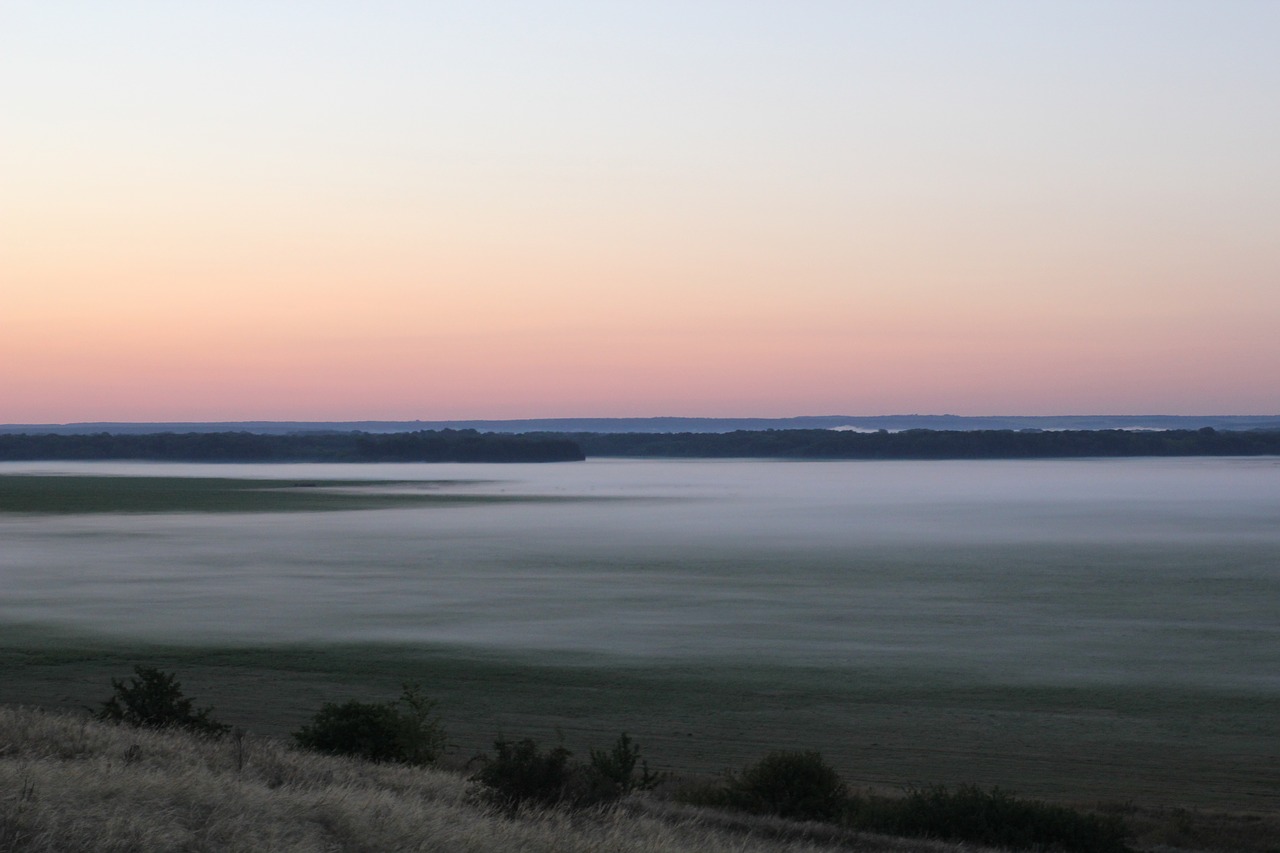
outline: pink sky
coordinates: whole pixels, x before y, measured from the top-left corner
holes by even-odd
[[[1054,4],[920,4],[769,6],[654,4],[553,4],[535,18],[515,4],[485,16],[465,6],[331,4],[305,16],[238,2],[169,9],[146,4],[77,8],[18,2],[0,12],[0,72],[6,101],[0,133],[0,422],[859,414],[1280,413],[1280,126],[1273,99],[1280,86],[1280,15],[1271,4]]]

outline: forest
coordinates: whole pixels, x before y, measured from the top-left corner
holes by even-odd
[[[928,430],[863,432],[820,429],[742,430],[724,433],[601,433],[593,432],[504,434],[452,429],[391,433],[342,432],[275,435],[249,432],[122,434],[104,432],[84,435],[42,434],[0,435],[0,461],[69,460],[135,460],[225,462],[535,462],[580,461],[589,457],[862,459],[1002,459],[1169,456],[1247,456],[1280,454],[1280,430],[1217,430],[1207,427],[1196,430],[1133,431],[1127,430]]]
[[[102,433],[83,435],[33,434],[0,435],[0,461],[69,460],[143,460],[197,462],[555,462],[583,460],[583,454],[576,442],[559,435],[528,436],[479,433],[473,430],[442,430],[379,434],[358,432],[270,435],[246,432],[122,434]]]
[[[1280,454],[1280,430],[1221,431],[1208,427],[1197,430],[1139,431],[1118,430],[978,430],[956,431],[915,429],[898,432],[860,432],[822,429],[650,434],[642,433],[572,433],[564,435],[579,445],[586,456],[643,457],[849,459],[998,459],[1169,456],[1245,456]]]

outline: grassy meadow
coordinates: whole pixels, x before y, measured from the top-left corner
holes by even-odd
[[[638,665],[556,655],[487,655],[391,646],[200,647],[123,644],[27,630],[0,652],[0,704],[34,704],[68,711],[96,705],[110,693],[110,678],[127,676],[136,662],[177,673],[188,694],[214,707],[218,719],[262,735],[283,736],[305,722],[324,702],[392,700],[404,682],[418,683],[435,701],[449,735],[450,760],[463,763],[502,735],[563,744],[581,755],[626,730],[638,738],[654,768],[683,775],[712,774],[741,767],[771,749],[820,749],[851,783],[890,791],[909,784],[976,784],[1064,802],[1135,802],[1150,806],[1280,812],[1280,779],[1276,776],[1274,720],[1280,719],[1280,700],[1258,696],[1112,688],[1034,687],[935,681],[917,685],[882,673],[771,666],[735,667]]]
[[[252,737],[208,741],[178,732],[160,732],[105,725],[72,716],[0,707],[0,850],[36,853],[158,853],[162,851],[257,851],[321,853],[325,851],[526,851],[530,853],[676,853],[813,853],[852,849],[876,853],[976,853],[982,848],[863,835],[760,818],[739,818],[637,799],[612,808],[573,814],[552,810],[508,814],[484,805],[474,796],[464,773],[376,764],[299,752],[275,740]]]
[[[874,853],[983,853],[983,845],[888,837],[825,824],[796,822],[678,804],[680,780],[670,780],[654,793],[629,795],[617,803],[576,811],[524,807],[514,812],[492,806],[477,788],[469,770],[447,762],[437,768],[379,764],[300,751],[285,740],[241,731],[214,740],[174,730],[158,731],[94,722],[87,715],[0,705],[0,850],[46,853],[197,851],[529,851],[639,853],[820,853],[844,849]],[[1133,804],[1093,804],[1080,810],[1121,820],[1136,851],[1229,851],[1274,853],[1280,825],[1277,815],[1140,807]]]

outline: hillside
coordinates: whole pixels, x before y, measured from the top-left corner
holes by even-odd
[[[886,838],[760,818],[741,818],[635,798],[609,809],[574,814],[530,811],[512,816],[477,802],[464,773],[376,764],[299,752],[276,740],[250,737],[206,741],[180,732],[160,732],[104,725],[84,717],[0,706],[0,851],[87,853],[171,851],[365,851],[543,851],[561,853],[675,853],[819,853],[830,850],[855,850],[867,853],[979,853],[982,848]]]
[[[828,825],[792,822],[678,805],[657,795],[633,795],[613,806],[574,812],[525,810],[513,815],[483,804],[456,755],[454,769],[415,768],[318,755],[297,750],[281,740],[237,733],[215,741],[176,731],[143,730],[94,722],[87,716],[0,705],[0,850],[39,853],[150,853],[154,851],[362,851],[475,851],[590,853],[825,853],[830,850],[878,853],[995,853],[991,848],[855,832]],[[1280,833],[1280,818],[1272,815],[1153,810],[1129,806],[1122,815],[1138,851],[1270,851]]]

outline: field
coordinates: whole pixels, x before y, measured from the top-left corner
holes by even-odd
[[[1038,688],[964,684],[903,684],[881,674],[774,667],[732,668],[605,665],[535,656],[461,655],[385,646],[214,648],[139,646],[11,633],[0,666],[0,701],[69,709],[95,705],[110,694],[110,678],[127,676],[136,662],[178,673],[188,695],[215,706],[217,718],[261,734],[282,735],[296,728],[326,701],[394,699],[402,682],[417,682],[438,701],[457,762],[488,748],[498,734],[563,742],[581,755],[624,731],[633,733],[657,768],[685,773],[714,773],[743,766],[771,748],[819,749],[855,784],[890,789],[909,783],[976,783],[1058,800],[1084,802],[1131,800],[1151,805],[1280,812],[1280,781],[1276,777],[1274,720],[1280,719],[1280,701],[1247,695]]]
[[[458,494],[457,487],[466,483],[457,481],[313,480],[275,482],[258,478],[143,476],[128,477],[128,486],[122,490],[120,477],[106,476],[13,475],[0,477],[0,513],[72,515],[108,513],[208,513],[313,512],[367,510],[417,506],[459,506],[477,502],[496,503],[529,500],[518,496],[476,495]]]
[[[1010,510],[1020,497],[1000,497],[1000,526],[968,531],[990,508],[958,505],[953,493],[905,518],[860,505],[857,519],[824,533],[819,495],[803,519],[732,501],[732,544],[701,538],[714,520],[695,496],[661,501],[649,490],[589,489],[562,478],[585,476],[579,467],[537,482],[477,485],[452,469],[429,480],[381,469],[358,481],[309,470],[263,487],[261,478],[156,477],[113,491],[113,476],[54,477],[47,471],[0,479],[12,579],[0,646],[0,702],[74,710],[97,705],[136,663],[176,672],[186,692],[224,721],[263,736],[286,736],[327,701],[392,699],[411,681],[437,701],[458,765],[503,735],[563,743],[580,755],[629,731],[655,767],[688,776],[740,768],[772,748],[820,749],[852,784],[891,791],[907,784],[972,783],[1060,801],[1273,814],[1280,812],[1274,634],[1274,506],[1252,498],[1248,508],[1139,503],[1120,520],[1110,505],[1089,522],[1089,542],[1042,537],[1037,528],[1065,515],[1080,530],[1083,499]],[[122,578],[120,592],[84,591],[78,561],[97,561]],[[367,616],[349,591],[341,609],[309,609],[304,597],[354,588],[377,593]],[[306,547],[287,557],[312,573],[297,577],[253,555],[297,541]],[[453,609],[445,622],[411,622],[387,609],[426,602]],[[632,471],[662,482],[689,469],[633,464]],[[606,541],[591,534],[618,517],[632,525]],[[370,555],[362,574],[339,574],[357,552]],[[808,490],[829,468],[798,468]],[[120,573],[126,560],[156,567],[136,576]],[[232,565],[239,597],[221,598]],[[776,551],[782,528],[805,534]],[[793,469],[753,467],[773,480]],[[738,470],[722,464],[711,475],[737,478]],[[671,614],[691,600],[699,610]],[[1089,575],[1071,574],[1087,559]]]

